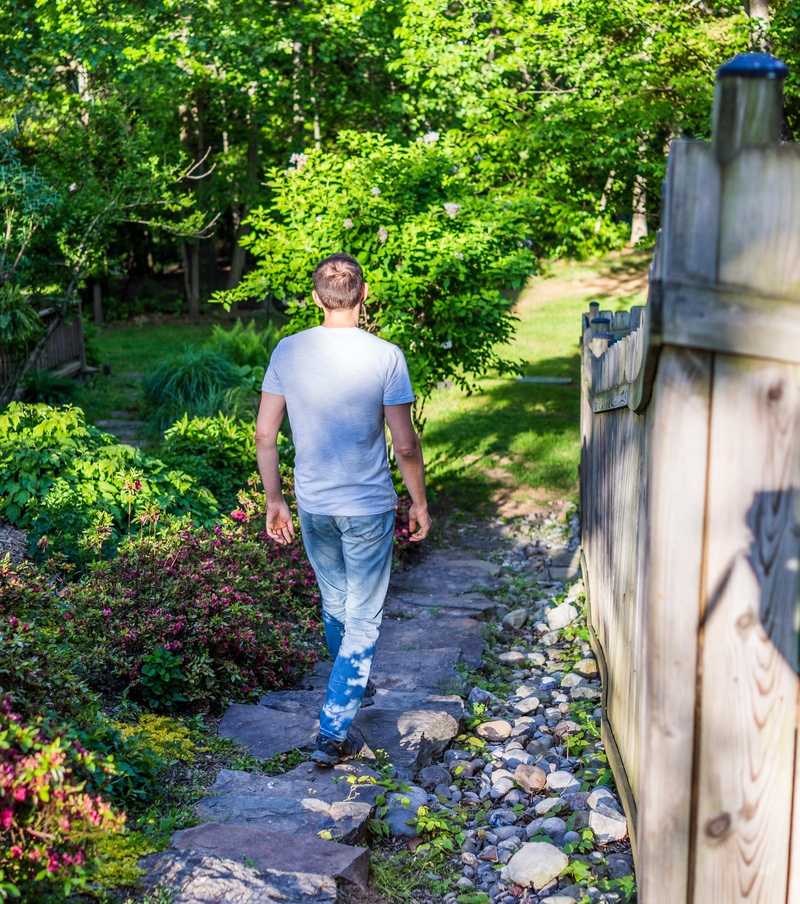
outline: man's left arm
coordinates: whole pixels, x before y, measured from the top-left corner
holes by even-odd
[[[285,397],[263,391],[256,426],[256,451],[258,467],[266,495],[267,503],[266,526],[268,535],[282,546],[292,541],[294,535],[294,530],[290,509],[282,496],[277,438],[286,410]]]

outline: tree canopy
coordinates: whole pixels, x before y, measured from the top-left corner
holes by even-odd
[[[752,47],[769,49],[790,63],[786,108],[787,135],[800,126],[800,94],[796,72],[800,2],[751,0],[752,8],[715,0],[307,0],[7,0],[0,9],[0,137],[5,248],[0,283],[13,282],[18,293],[54,292],[94,277],[111,284],[128,274],[180,272],[190,313],[217,290],[237,287],[262,247],[297,219],[280,206],[286,194],[282,176],[299,153],[310,157],[310,173],[345,160],[369,167],[378,146],[394,147],[399,161],[427,134],[441,135],[477,208],[501,198],[528,218],[518,229],[535,257],[592,252],[627,240],[639,217],[639,233],[658,226],[660,185],[670,138],[682,135],[708,137],[715,69],[736,52]],[[300,290],[291,279],[279,285],[272,280],[267,290],[280,299]],[[427,204],[412,185],[406,204]],[[255,226],[261,238],[247,242]]]

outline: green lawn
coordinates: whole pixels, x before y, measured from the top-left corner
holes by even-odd
[[[426,408],[424,443],[430,482],[440,504],[479,514],[512,514],[532,505],[576,493],[579,452],[580,357],[578,348],[582,315],[591,300],[599,300],[602,308],[617,310],[644,303],[646,296],[640,284],[649,256],[646,252],[611,257],[599,262],[576,264],[558,263],[551,266],[546,275],[534,278],[518,298],[515,309],[520,318],[514,342],[508,348],[507,357],[519,363],[524,375],[571,378],[571,385],[538,385],[519,381],[512,377],[479,380],[479,391],[471,395],[453,389],[436,391]]]

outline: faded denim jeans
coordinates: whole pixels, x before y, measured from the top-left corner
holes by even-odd
[[[344,740],[352,722],[358,712],[367,683],[378,638],[391,569],[395,514],[394,510],[376,515],[340,516],[311,514],[298,510],[303,541],[320,589],[324,626],[327,644],[334,663],[320,717],[320,734],[336,741]]]

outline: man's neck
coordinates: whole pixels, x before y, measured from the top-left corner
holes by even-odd
[[[331,310],[323,307],[324,315],[324,321],[322,326],[326,328],[340,329],[347,328],[358,328],[361,306],[360,303],[353,308],[341,310]]]

